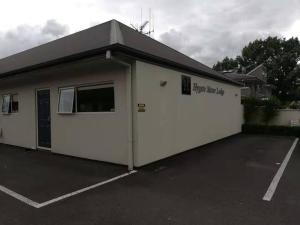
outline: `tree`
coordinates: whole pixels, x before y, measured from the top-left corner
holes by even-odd
[[[269,37],[263,40],[259,39],[251,42],[242,49],[241,55],[237,56],[230,65],[237,63],[239,69],[238,72],[249,72],[260,64],[264,64],[266,70],[268,82],[273,85],[274,85],[275,89],[273,94],[281,100],[285,101],[290,100],[300,99],[299,91],[297,87],[297,81],[300,77],[300,67],[299,63],[300,59],[300,43],[298,38],[291,38],[287,40],[285,38]],[[219,62],[213,67],[215,70],[222,71],[228,64],[228,57],[225,57],[223,61]]]
[[[236,59],[228,58],[230,57],[226,57],[220,62],[216,62],[218,63],[213,66],[214,71],[215,70],[220,71],[227,71],[238,68],[238,61]]]

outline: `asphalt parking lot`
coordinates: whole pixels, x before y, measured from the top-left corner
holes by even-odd
[[[61,224],[68,225],[112,224],[133,225],[154,224],[158,225],[173,224],[183,225],[187,224],[228,225],[242,224],[247,225],[271,224],[276,225],[294,225],[299,224],[300,218],[300,148],[297,144],[283,173],[274,195],[270,201],[264,201],[263,198],[295,140],[293,137],[250,135],[240,134],[178,155],[141,168],[137,172],[78,194],[60,200],[40,208],[36,208],[23,202],[4,191],[0,191],[0,224],[45,225]],[[0,185],[20,195],[39,203],[50,200],[121,175],[126,174],[126,167],[98,162],[50,154],[45,152],[29,151],[19,148],[4,145],[0,145]]]

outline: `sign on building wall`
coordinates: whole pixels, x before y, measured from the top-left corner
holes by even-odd
[[[144,104],[139,103],[138,106],[138,112],[145,112],[146,111],[145,107],[147,106]]]
[[[209,85],[203,86],[204,85],[199,85],[199,84],[195,82],[194,84],[193,82],[193,89],[191,90],[197,94],[206,93],[210,94],[214,94],[223,96],[225,93],[224,89],[217,87],[213,87]]]

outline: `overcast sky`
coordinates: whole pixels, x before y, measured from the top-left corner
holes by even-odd
[[[128,25],[139,23],[141,19],[141,8],[143,8],[144,19],[148,19],[148,11],[150,7],[154,15],[154,21],[155,29],[154,38],[210,66],[225,56],[233,57],[240,53],[242,47],[252,40],[270,35],[276,35],[283,36],[288,38],[294,36],[300,37],[300,0],[170,0],[50,0],[1,0],[0,25],[0,58],[4,57],[66,35],[112,19],[116,19]]]

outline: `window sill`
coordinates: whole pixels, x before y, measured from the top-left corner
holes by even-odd
[[[80,114],[78,115],[83,114],[81,115],[90,114],[113,114],[117,112],[78,112],[74,114]]]
[[[105,114],[112,114],[116,113],[115,111],[113,112],[81,112],[67,113],[57,112],[57,114],[64,115],[90,115]]]
[[[16,115],[20,113],[18,112],[13,112],[9,113],[2,113],[2,115]]]
[[[70,112],[57,112],[57,114],[64,115],[74,115],[76,113]]]

